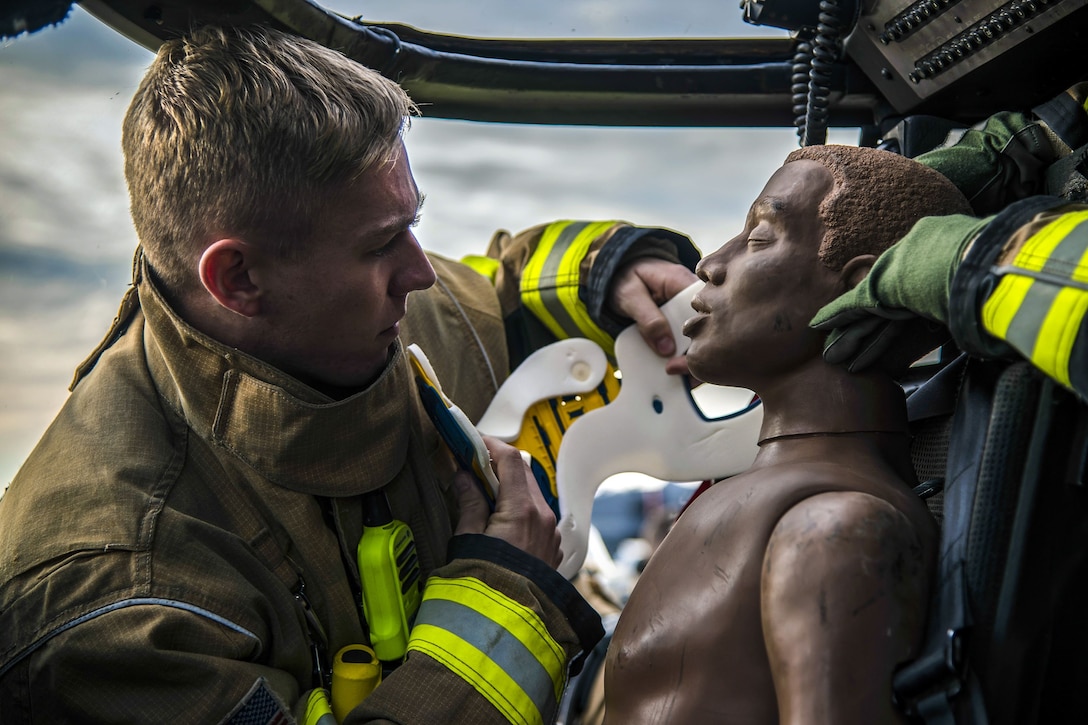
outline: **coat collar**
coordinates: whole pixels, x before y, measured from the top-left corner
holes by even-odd
[[[138,277],[139,300],[147,321],[146,350],[153,379],[169,405],[181,414],[195,434],[230,452],[268,480],[284,488],[313,495],[339,497],[359,494],[387,485],[405,464],[410,439],[412,380],[399,339],[389,365],[370,387],[344,400],[334,400],[248,354],[219,343],[186,323],[171,309],[144,269]]]

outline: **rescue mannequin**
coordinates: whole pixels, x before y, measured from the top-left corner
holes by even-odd
[[[923,502],[914,495],[903,391],[887,373],[875,370],[855,374],[821,359],[823,336],[806,325],[820,306],[860,282],[877,256],[923,216],[967,212],[965,198],[939,174],[905,158],[875,149],[828,146],[795,150],[773,176],[751,208],[743,232],[700,262],[696,272],[706,284],[691,303],[696,313],[683,328],[692,341],[686,357],[691,374],[703,381],[750,388],[762,398],[765,410],[758,454],[750,470],[716,484],[692,502],[652,557],[620,617],[605,665],[606,722],[879,724],[901,722],[892,705],[891,676],[897,664],[912,657],[922,632],[937,528]]]

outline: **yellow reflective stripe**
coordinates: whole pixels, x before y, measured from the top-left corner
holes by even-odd
[[[578,295],[581,263],[592,243],[617,222],[609,221],[587,223],[582,230],[564,243],[559,243],[565,232],[574,222],[566,220],[553,223],[546,228],[535,252],[523,271],[521,284],[522,302],[558,338],[562,339],[576,335],[584,336],[602,346],[609,355],[613,351],[614,342],[611,337],[593,322]],[[568,329],[557,316],[564,312],[576,329]],[[559,309],[552,309],[551,305],[557,305]]]
[[[1028,277],[1012,275],[1006,275],[1001,280],[994,291],[984,304],[981,313],[981,317],[984,328],[991,334],[1003,340],[1007,339],[1008,330],[1015,316],[1032,285],[1034,280]]]
[[[559,221],[551,224],[544,231],[536,249],[523,270],[521,283],[522,303],[541,320],[556,337],[561,339],[568,337],[560,324],[556,321],[544,303],[540,289],[540,285],[545,263],[551,255],[552,250],[561,234],[573,222],[569,221]]]
[[[983,306],[981,317],[984,328],[991,334],[1013,345],[1031,359],[1037,367],[1068,387],[1070,383],[1069,362],[1080,325],[1088,308],[1088,292],[1071,288],[1059,288],[1032,278],[1011,273],[1004,276]],[[1030,237],[1016,255],[1012,265],[1029,273],[1043,271],[1061,243],[1071,236],[1077,226],[1088,220],[1088,211],[1062,215]],[[1088,252],[1084,252],[1069,277],[1073,281],[1088,282]],[[1012,329],[1016,323],[1018,331]]]
[[[497,259],[490,257],[479,255],[467,255],[461,258],[462,263],[471,268],[494,283],[500,263]]]
[[[1088,219],[1088,211],[1064,214],[1041,229],[1028,240],[1017,254],[1013,264],[1023,269],[1036,272],[1041,271],[1055,249],[1073,230],[1077,226]]]
[[[536,659],[545,669],[553,682],[556,698],[562,693],[566,657],[563,649],[552,637],[543,621],[535,611],[485,584],[478,579],[470,577],[447,579],[432,577],[427,583],[424,600],[444,599],[460,603],[471,610],[486,616],[517,639]]]
[[[1032,362],[1044,372],[1052,376],[1060,383],[1071,388],[1069,365],[1073,347],[1082,321],[1088,308],[1088,293],[1082,290],[1067,288],[1058,293],[1043,322],[1031,356]]]
[[[447,579],[432,577],[428,582],[408,647],[409,651],[421,651],[438,660],[457,673],[513,722],[542,722],[545,713],[554,709],[565,684],[565,654],[536,612],[474,578]]]
[[[485,654],[447,630],[428,624],[417,624],[413,630],[413,639],[409,646],[409,651],[418,651],[431,656],[470,684],[510,722],[520,725],[543,725],[543,717],[538,707],[501,667],[492,662]]]
[[[1063,288],[1057,295],[1044,320],[1032,357],[1033,363],[1067,387],[1072,388],[1071,377],[1069,366],[1075,344],[1088,308],[1088,292],[1081,289]],[[1088,282],[1088,248],[1078,260],[1069,278],[1075,282]],[[1071,225],[1088,220],[1088,211],[1062,216],[1062,221],[1068,217]]]
[[[568,312],[586,337],[600,345],[609,353],[613,345],[612,338],[593,322],[579,296],[580,266],[592,243],[616,223],[615,221],[604,221],[588,225],[572,242],[560,261],[559,270],[561,276],[557,281],[556,293],[559,301]]]

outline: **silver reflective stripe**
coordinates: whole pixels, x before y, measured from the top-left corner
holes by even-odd
[[[462,604],[446,599],[427,599],[421,606],[415,622],[429,624],[450,632],[485,654],[511,678],[542,711],[546,713],[548,703],[555,700],[555,687],[548,672],[528,648],[504,628],[486,616]]]
[[[577,237],[589,226],[589,222],[572,222],[562,230],[545,261],[537,282],[543,304],[563,330],[570,336],[582,336],[582,330],[558,297],[557,288],[563,284],[569,284],[569,280],[564,280],[561,266],[564,257]]]

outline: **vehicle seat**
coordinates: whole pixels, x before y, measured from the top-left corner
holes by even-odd
[[[912,451],[922,494],[941,524],[940,555],[925,640],[920,657],[900,668],[893,681],[900,709],[920,722],[984,725],[1066,722],[1080,690],[1087,681],[1088,611],[1088,494],[1085,471],[1088,448],[1088,407],[1024,362],[988,361],[960,357],[911,393],[908,400],[913,436]]]

